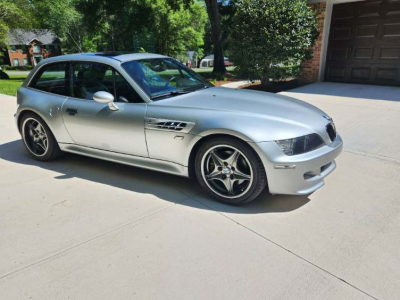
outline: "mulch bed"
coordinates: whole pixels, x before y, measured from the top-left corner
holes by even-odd
[[[250,84],[243,86],[239,87],[242,89],[261,91],[274,93],[278,93],[284,91],[285,91],[299,87],[300,85],[297,79],[294,79],[285,81],[278,82],[274,82],[267,86],[262,85],[258,82],[259,83]]]

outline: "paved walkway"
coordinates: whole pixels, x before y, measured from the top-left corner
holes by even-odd
[[[227,83],[220,86],[227,88],[231,88],[236,89],[241,87],[242,86],[249,84],[250,84],[253,82],[246,80],[242,81],[238,81]]]
[[[0,299],[9,299],[198,299],[397,299],[400,294],[400,201],[400,116],[399,89],[338,84],[315,84],[284,93],[316,105],[333,117],[345,143],[345,150],[338,159],[338,169],[326,179],[326,186],[309,196],[271,196],[265,193],[255,202],[243,207],[232,207],[214,202],[201,192],[196,181],[69,154],[53,163],[36,162],[27,155],[14,124],[15,98],[0,95],[0,128]]]

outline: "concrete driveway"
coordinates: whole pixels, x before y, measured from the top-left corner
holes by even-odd
[[[42,163],[32,160],[25,151],[14,124],[15,98],[0,95],[0,299],[6,299],[297,299],[399,299],[400,292],[400,88],[322,83],[308,86],[285,93],[318,106],[332,116],[345,142],[345,150],[338,160],[338,168],[326,181],[326,186],[308,197],[262,195],[258,201],[243,207],[232,207],[211,201],[200,190],[195,181],[69,154],[54,163]]]

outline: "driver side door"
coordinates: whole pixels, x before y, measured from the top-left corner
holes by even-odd
[[[73,62],[71,65],[70,75],[71,81],[71,96],[67,98],[62,107],[62,114],[65,125],[69,133],[75,144],[92,148],[144,157],[148,157],[144,131],[144,120],[146,109],[146,104],[124,78],[111,67],[105,64],[90,62]],[[114,96],[118,110],[114,111],[110,110],[107,104],[96,103],[93,99],[93,94],[99,91],[104,91],[108,92]]]

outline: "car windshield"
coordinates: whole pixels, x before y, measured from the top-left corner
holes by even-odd
[[[171,58],[155,58],[151,59],[136,60],[123,63],[122,66],[135,82],[149,95],[151,99],[158,100],[163,98],[191,92],[213,86],[203,78],[193,71],[177,61]]]

